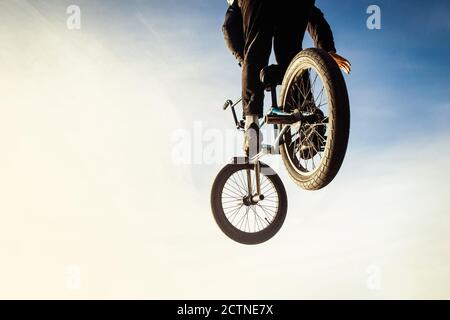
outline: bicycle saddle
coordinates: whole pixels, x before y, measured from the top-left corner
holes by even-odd
[[[261,71],[260,75],[260,79],[261,81],[267,89],[277,86],[282,84],[283,76],[282,70],[280,66],[278,65],[271,65],[266,67]]]

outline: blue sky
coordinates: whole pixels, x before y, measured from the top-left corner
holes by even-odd
[[[450,94],[448,88],[450,69],[450,24],[447,16],[450,8],[448,1],[317,1],[333,28],[338,51],[353,62],[353,72],[346,79],[351,100],[352,121],[350,146],[339,176],[325,189],[313,193],[300,190],[289,178],[279,158],[265,159],[275,168],[285,184],[289,200],[288,219],[278,235],[260,247],[243,247],[227,239],[214,224],[209,207],[210,186],[217,172],[234,153],[233,146],[226,148],[210,137],[222,137],[230,130],[231,138],[239,137],[232,127],[231,115],[220,110],[225,99],[240,94],[240,70],[224,44],[221,29],[226,8],[226,0],[9,0],[0,2],[0,40],[0,150],[0,250],[6,256],[0,268],[0,298],[227,298],[231,299],[318,298],[449,298],[450,252],[449,248],[450,138]],[[174,160],[172,134],[178,130],[186,133],[188,149],[202,150],[215,145],[224,152],[218,162],[177,164]],[[78,32],[66,29],[67,6],[76,3],[82,10],[82,28]],[[377,3],[382,9],[382,30],[370,31],[366,27],[368,5]],[[77,290],[67,289],[65,272],[76,269],[81,271],[81,287]],[[377,269],[381,287],[375,290],[366,283]],[[249,284],[236,290],[236,282]],[[203,126],[197,136],[197,124]]]

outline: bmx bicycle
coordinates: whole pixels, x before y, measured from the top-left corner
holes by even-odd
[[[216,223],[227,236],[237,242],[250,245],[259,244],[271,239],[280,229],[286,217],[288,202],[285,188],[279,176],[266,164],[261,161],[262,157],[269,155],[280,155],[292,180],[305,190],[319,190],[328,185],[336,176],[343,162],[348,144],[350,121],[349,99],[345,82],[339,67],[325,50],[311,48],[302,51],[294,58],[283,77],[281,68],[276,65],[268,66],[261,71],[261,81],[271,94],[272,105],[269,111],[260,123],[260,127],[273,124],[274,140],[273,145],[262,145],[260,151],[253,156],[236,157],[219,172],[213,184],[211,192],[211,207]],[[240,99],[235,103],[228,99],[223,109],[231,108],[234,121],[237,129],[243,132],[245,125],[244,120],[238,121],[235,108],[242,101]],[[279,105],[276,89],[281,84]]]

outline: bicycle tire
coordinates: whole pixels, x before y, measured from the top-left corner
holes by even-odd
[[[350,111],[348,94],[344,78],[337,64],[326,51],[319,49],[311,48],[302,51],[294,58],[287,70],[283,80],[280,97],[282,106],[285,106],[287,94],[293,85],[294,78],[309,68],[314,69],[321,78],[323,85],[326,89],[329,108],[329,116],[330,128],[324,151],[324,156],[321,160],[320,166],[312,173],[302,171],[294,163],[286,142],[280,146],[281,155],[285,166],[292,180],[301,187],[306,190],[318,190],[323,188],[329,184],[336,176],[341,167],[347,150],[350,128]]]
[[[284,223],[287,211],[287,195],[283,183],[277,174],[265,164],[261,163],[261,176],[265,176],[273,185],[276,190],[279,199],[277,212],[272,222],[264,229],[258,232],[248,233],[236,228],[229,220],[224,212],[222,195],[225,185],[230,178],[237,172],[250,169],[254,171],[254,165],[248,164],[228,164],[218,174],[213,184],[211,192],[211,206],[213,215],[216,222],[220,229],[231,239],[239,243],[249,245],[256,245],[267,241],[277,234]],[[263,173],[268,171],[270,174]]]

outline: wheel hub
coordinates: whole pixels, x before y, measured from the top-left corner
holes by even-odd
[[[250,195],[243,198],[243,204],[248,207],[251,206],[257,205],[260,201],[263,201],[265,197],[263,195],[259,195],[251,196]]]
[[[308,160],[314,158],[318,153],[323,151],[326,143],[326,139],[325,135],[326,131],[326,126],[322,124],[325,118],[324,113],[319,108],[313,107],[310,109],[314,108],[313,112],[304,113],[305,117],[308,121],[307,122],[299,123],[299,142],[298,151],[302,159]]]

